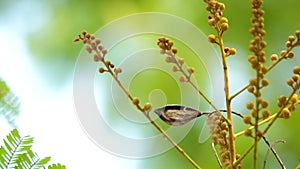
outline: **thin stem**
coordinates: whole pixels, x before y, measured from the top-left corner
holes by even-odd
[[[263,120],[258,123],[258,126],[262,126],[261,125],[266,123],[267,122],[268,122],[277,116],[277,112],[276,114],[274,114],[271,116],[270,116],[267,118]],[[235,138],[236,138],[245,134],[246,130],[253,130],[254,128],[254,126],[252,126],[248,128],[247,129],[242,131],[235,134]]]
[[[228,128],[229,136],[230,154],[230,159],[231,165],[232,167],[236,159],[236,152],[235,145],[234,130],[232,120],[231,100],[230,98],[229,79],[227,61],[227,56],[224,50],[224,44],[222,36],[223,31],[217,30],[218,34],[220,51],[222,55],[223,70],[224,76],[225,88],[224,86],[226,103],[227,114]]]
[[[265,169],[267,160],[270,150],[271,150],[274,155],[276,159],[280,165],[282,169],[286,169],[286,168],[283,163],[275,149],[273,148],[275,144],[281,142],[281,143],[285,143],[285,141],[283,140],[278,140],[276,141],[272,144],[270,144],[268,140],[263,136],[263,139],[268,146],[269,148],[266,153],[264,160],[264,162],[263,169]]]
[[[299,46],[296,44],[294,44],[291,48],[287,49],[286,53],[284,54],[286,55],[281,56],[277,61],[273,62],[271,66],[270,65],[266,71],[265,75],[269,72],[277,65],[283,60],[287,57],[288,53],[292,51],[293,48]],[[234,99],[237,96],[246,90],[250,85],[251,84],[249,84],[245,86],[240,90],[231,96],[230,100]]]
[[[275,114],[275,116],[265,129],[263,132],[263,134],[267,133],[271,126],[272,126],[283,110],[283,109],[287,107],[288,103],[289,103],[293,96],[293,95],[298,91],[294,89],[292,93],[290,95],[285,103],[281,108],[278,113]]]
[[[163,136],[164,137],[176,148],[178,152],[182,154],[194,167],[198,169],[201,169],[201,167],[186,153],[172,138],[168,136],[166,132],[154,121],[151,118],[147,113],[144,113],[147,118],[151,123]]]
[[[191,84],[191,85],[200,95],[216,112],[220,113],[220,114],[224,120],[228,123],[229,123],[229,122],[226,117],[223,116],[220,112],[220,111],[206,95],[199,88],[192,80],[191,82],[191,74],[186,73],[182,67],[182,64],[179,64],[179,63],[177,60],[174,62],[179,69],[179,70],[187,80],[187,82]],[[177,59],[175,58],[176,56],[170,51],[165,52],[171,57],[174,57],[172,58]]]
[[[243,88],[231,96],[230,99],[231,101],[233,99],[244,91],[249,87],[249,84]]]
[[[298,90],[293,90],[293,91],[290,95],[286,102],[281,108],[278,112],[261,121],[256,125],[259,126],[267,122],[271,121],[268,125],[263,132],[263,136],[267,132],[274,123],[276,119],[278,119],[279,116],[284,108],[286,108],[286,107],[292,98],[293,94]],[[255,146],[255,143],[249,147],[247,151],[242,155],[241,156],[234,164],[234,166],[237,166],[249,153]],[[236,134],[235,133],[235,138],[236,137],[240,136],[244,134],[246,130],[240,132]],[[247,129],[247,130],[251,130],[254,129],[254,126],[252,126]],[[260,137],[259,136],[257,142],[262,138]]]
[[[253,168],[256,169],[257,167],[257,163],[258,149],[257,151],[258,147],[258,142],[260,138],[258,135],[259,129],[259,124],[258,126],[259,120],[259,110],[260,112],[259,106],[260,104],[258,100],[259,98],[257,97],[259,92],[260,92],[260,82],[261,78],[259,76],[259,70],[257,70],[257,78],[256,91],[256,95],[255,93],[256,97],[255,98],[256,102],[255,106],[256,111],[254,127],[254,134],[255,132],[254,141],[254,145],[253,162]]]
[[[139,104],[135,104],[138,110],[140,110],[150,122],[163,136],[165,138],[175,147],[178,152],[184,156],[195,168],[200,169],[202,168],[185,152],[170,136],[156,123],[156,122],[152,120],[147,111],[144,110]],[[132,102],[133,100],[133,98],[130,93],[123,85],[117,77],[115,73],[111,70],[110,66],[105,64],[105,63],[104,59],[103,62],[105,65],[107,69],[107,70],[111,75],[117,83],[119,86],[128,97]]]
[[[212,145],[211,143],[214,153],[214,154],[220,167],[220,169],[223,169],[221,161],[217,153],[214,142],[212,142]]]
[[[283,60],[286,59],[286,58],[289,52],[290,53],[291,52],[293,48],[297,46],[297,44],[292,45],[290,48],[287,49],[285,54],[278,59],[277,61],[273,62],[273,64],[269,67],[268,68],[267,72],[268,72],[272,69],[279,63]]]
[[[84,44],[87,44],[86,49],[89,53],[95,52],[94,59],[96,62],[100,61],[105,65],[106,69],[102,68],[102,70],[100,67],[99,72],[102,73],[107,72],[111,75],[118,85],[127,96],[133,103],[137,108],[140,112],[141,111],[154,127],[175,147],[178,152],[184,156],[195,168],[200,169],[202,168],[183,150],[163,129],[154,121],[153,121],[149,115],[149,112],[151,108],[151,105],[146,107],[141,107],[139,103],[135,101],[135,100],[130,93],[124,86],[118,78],[118,73],[120,73],[122,69],[115,69],[115,71],[113,71],[114,65],[109,62],[111,61],[105,60],[105,56],[107,52],[107,50],[102,46],[98,44],[100,44],[100,40],[99,39],[95,39],[94,36],[89,34],[85,31],[81,33],[85,36],[83,37],[79,36],[73,41],[75,42],[79,41],[83,41]]]
[[[180,65],[178,61],[175,62],[175,63],[177,67],[178,67],[180,72],[184,75],[187,80],[187,82],[189,82],[192,86],[205,100],[214,110],[215,108],[215,111],[219,111],[219,110],[207,96],[202,92],[194,82],[190,80],[191,75],[188,75],[183,69],[181,63]],[[175,58],[175,55],[170,52],[170,53],[167,54],[170,55],[170,56]]]

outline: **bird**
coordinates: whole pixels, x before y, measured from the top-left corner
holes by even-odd
[[[190,108],[185,106],[174,104],[170,104],[159,108],[154,110],[154,111],[160,118],[162,120],[166,123],[173,126],[179,126],[183,125],[196,118],[200,116],[209,114],[211,113],[205,112],[201,112],[192,108]]]

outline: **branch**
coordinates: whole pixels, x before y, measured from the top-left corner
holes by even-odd
[[[143,107],[140,105],[139,100],[137,97],[133,97],[120,81],[118,78],[118,74],[122,72],[122,69],[118,67],[116,69],[115,66],[109,60],[105,60],[105,55],[107,54],[107,50],[101,45],[101,41],[85,31],[83,31],[82,34],[85,37],[77,36],[79,37],[74,40],[74,42],[79,41],[83,41],[84,44],[88,44],[86,46],[86,50],[90,53],[94,52],[95,53],[94,57],[94,61],[97,62],[101,62],[104,64],[105,68],[101,67],[99,70],[100,73],[103,73],[108,72],[113,78],[119,86],[140,112],[142,112],[144,115],[155,128],[175,147],[177,151],[185,157],[195,168],[200,169],[201,169],[199,165],[168,135],[167,134],[155,121],[153,121],[149,115],[149,113],[151,109],[151,105],[150,103],[146,103]]]

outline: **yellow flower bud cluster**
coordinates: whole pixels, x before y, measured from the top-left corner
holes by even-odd
[[[262,0],[252,0],[252,19],[251,17],[252,28],[248,31],[253,35],[253,39],[250,41],[249,50],[254,53],[252,54],[254,55],[249,56],[248,60],[252,67],[258,74],[259,78],[263,79],[264,74],[268,71],[268,69],[264,64],[266,61],[266,56],[264,49],[267,45],[266,41],[263,40],[263,37],[266,33],[264,29],[264,17],[263,19],[264,12],[261,8],[262,4]],[[273,56],[271,60],[277,60],[277,58]]]
[[[101,62],[105,65],[105,69],[104,67],[100,67],[99,69],[99,73],[111,72],[113,74],[117,77],[118,74],[122,72],[122,70],[120,67],[116,67],[115,69],[115,65],[108,60],[106,60],[104,59],[107,53],[107,49],[101,44],[101,40],[97,38],[92,34],[89,34],[86,30],[82,31],[81,35],[78,35],[78,37],[74,39],[74,42],[82,41],[86,46],[85,47],[86,50],[89,54],[94,53],[93,58],[94,61],[97,62]],[[113,72],[112,70],[113,68]]]
[[[95,62],[103,61],[104,59],[104,57],[107,53],[107,49],[101,44],[101,40],[97,38],[92,34],[86,33],[88,32],[84,30],[81,35],[78,35],[78,37],[74,39],[74,42],[81,41],[85,44],[86,44],[86,46],[85,48],[88,53],[92,53],[94,50],[94,58],[93,58]],[[83,34],[83,38],[82,36]]]
[[[176,56],[177,52],[178,52],[176,48],[173,48],[173,41],[168,38],[164,37],[162,37],[158,39],[157,44],[161,50],[161,54],[166,54],[167,56],[165,60],[168,63],[172,63],[175,65],[172,67],[172,71],[175,72],[180,72],[183,74],[179,77],[179,81],[182,82],[188,82],[190,78],[191,75],[195,72],[195,68],[193,67],[188,67],[186,70],[183,66],[184,62],[185,64],[184,58],[177,58]]]
[[[258,107],[259,110],[263,110],[262,112],[262,116],[259,116],[258,118],[266,119],[267,118],[270,116],[270,111],[268,110],[267,109],[269,105],[269,102],[266,100],[264,100],[259,97],[258,97],[257,101]],[[244,123],[246,124],[250,124],[252,125],[251,121],[251,117],[256,118],[257,116],[257,108],[255,107],[253,102],[251,101],[250,101],[246,104],[246,108],[249,110],[251,110],[251,115],[252,116],[246,116],[244,116]]]
[[[207,5],[206,9],[210,14],[208,18],[208,24],[216,30],[221,34],[227,30],[228,30],[229,27],[228,20],[227,18],[223,16],[223,11],[225,8],[225,4],[221,3],[217,1],[211,0],[204,0],[205,3],[207,3]],[[210,36],[209,39],[210,42],[214,43],[217,42],[213,40],[216,39],[212,36]]]
[[[277,106],[282,109],[282,110],[279,115],[279,117],[287,119],[291,116],[291,112],[295,111],[296,109],[296,105],[300,104],[300,68],[299,66],[295,66],[297,67],[294,67],[293,72],[294,73],[291,78],[287,80],[287,84],[293,88],[294,92],[294,94],[289,97],[289,98],[283,95],[280,96],[277,101]]]
[[[214,112],[210,114],[207,119],[207,123],[209,126],[210,130],[212,134],[212,140],[215,145],[219,145],[220,146],[219,155],[220,153],[220,158],[223,164],[225,164],[228,168],[230,165],[230,150],[228,136],[228,125],[224,119],[223,120],[222,115],[217,112]],[[236,158],[238,158],[239,155],[238,154]]]
[[[280,59],[279,58],[278,60],[278,56],[277,54],[273,54],[270,56],[271,60],[273,63],[274,64],[278,64],[276,63],[280,61],[281,58],[282,59],[290,59],[294,58],[295,54],[292,50],[294,47],[300,46],[300,30],[296,30],[298,31],[295,31],[295,36],[292,35],[288,36],[288,39],[285,44],[286,49],[281,51],[280,54]]]
[[[151,111],[152,107],[153,106],[149,103],[146,103],[142,109],[143,112],[147,113]],[[140,102],[140,101],[138,97],[134,97],[132,98],[132,102],[135,106],[139,107],[140,105],[139,106]]]
[[[295,90],[299,90],[300,86],[300,67],[298,66],[297,66],[293,68],[293,74],[291,78],[287,80],[287,84],[293,88]]]
[[[236,49],[234,48],[225,47],[224,50],[224,51],[226,55],[226,56],[235,55],[236,53]]]

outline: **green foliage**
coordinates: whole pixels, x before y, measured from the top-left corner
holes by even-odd
[[[20,103],[18,97],[14,94],[12,93],[10,89],[3,80],[0,79],[0,115],[3,115],[6,119],[10,125],[15,126],[15,120],[18,115],[19,115],[20,111]]]
[[[42,168],[45,169],[45,167],[50,160],[50,157],[46,157],[42,159],[40,159],[38,155],[30,149],[33,143],[33,137],[29,136],[27,136],[21,137],[17,129],[13,129],[6,137],[6,139],[4,139],[4,146],[1,146],[0,151],[0,168],[3,169],[13,168],[18,169],[38,169]],[[60,164],[53,164],[48,166],[49,169],[65,169],[66,167]]]
[[[48,169],[66,169],[66,167],[65,166],[58,163],[59,164],[55,164],[48,166]]]

